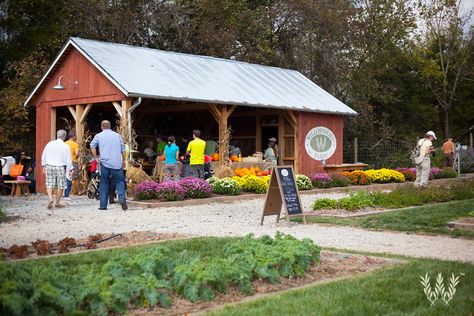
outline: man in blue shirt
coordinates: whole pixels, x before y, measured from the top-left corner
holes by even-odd
[[[125,145],[121,135],[111,130],[111,125],[109,121],[105,120],[101,122],[102,133],[96,134],[90,145],[92,153],[96,159],[98,158],[97,151],[97,147],[99,147],[100,155],[100,188],[99,186],[100,205],[99,210],[106,210],[107,206],[109,191],[109,182],[112,181],[116,186],[119,197],[119,202],[121,205],[123,210],[127,210],[128,208],[125,195],[125,183],[123,171],[126,159]]]

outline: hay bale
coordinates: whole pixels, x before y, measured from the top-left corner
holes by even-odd
[[[152,180],[150,176],[146,174],[146,172],[140,167],[131,166],[127,169],[126,173],[126,177],[129,179],[129,183],[134,184],[138,184],[142,182]]]
[[[231,167],[223,165],[221,165],[214,170],[214,176],[215,176],[220,179],[227,177],[231,177],[234,176],[234,173]]]

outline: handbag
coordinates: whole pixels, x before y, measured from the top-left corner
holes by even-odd
[[[10,176],[13,178],[17,178],[15,177],[21,176],[24,166],[21,164],[13,164],[10,169]]]

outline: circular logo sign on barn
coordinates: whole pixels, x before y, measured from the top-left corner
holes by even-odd
[[[334,153],[336,148],[336,138],[333,132],[329,129],[325,127],[315,127],[309,131],[305,138],[305,145],[306,151],[310,157],[316,160],[326,160],[331,157]]]

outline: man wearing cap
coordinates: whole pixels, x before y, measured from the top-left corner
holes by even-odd
[[[444,158],[443,163],[444,167],[453,167],[454,158],[455,150],[455,146],[453,142],[453,136],[449,135],[446,142],[443,144],[442,148],[444,156]]]
[[[431,167],[430,166],[430,155],[435,151],[432,146],[432,141],[437,139],[433,131],[428,131],[423,139],[420,139],[417,144],[420,148],[420,154],[423,158],[422,162],[416,165],[416,180],[414,184],[415,187],[426,187],[428,183],[429,176]]]

